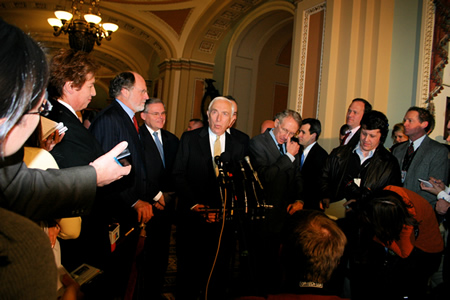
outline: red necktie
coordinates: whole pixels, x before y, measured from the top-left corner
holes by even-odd
[[[137,133],[139,133],[139,129],[136,117],[134,115],[133,117],[133,122],[136,129]]]
[[[343,139],[342,138],[342,142],[341,145],[345,145],[346,140],[350,134],[351,132],[352,131],[347,131],[349,132],[346,132]]]

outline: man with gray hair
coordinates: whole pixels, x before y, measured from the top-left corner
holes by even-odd
[[[144,109],[140,114],[144,123],[139,130],[140,139],[142,143],[149,185],[149,193],[153,198],[153,210],[154,216],[149,222],[147,229],[147,237],[145,241],[146,245],[144,248],[146,258],[140,266],[147,274],[144,278],[142,296],[148,299],[162,299],[162,294],[164,282],[164,278],[168,263],[171,228],[175,210],[175,185],[172,173],[173,166],[179,143],[179,139],[173,134],[163,128],[166,121],[166,109],[162,100],[155,98],[151,98],[146,101]]]
[[[221,231],[223,218],[217,218],[218,214],[210,210],[222,211],[223,202],[232,200],[222,190],[226,190],[220,178],[216,157],[228,157],[227,164],[227,170],[235,176],[239,176],[239,161],[243,160],[246,146],[242,144],[230,134],[226,132],[232,120],[233,108],[231,101],[224,97],[216,97],[211,102],[208,109],[208,126],[203,128],[183,133],[175,161],[173,173],[179,199],[177,208],[178,212],[177,229],[177,299],[195,299],[204,297],[203,293],[208,293],[211,299],[225,299],[225,288],[227,284],[230,258],[234,247],[232,230],[226,224],[222,235]],[[219,238],[221,238],[220,249],[216,262],[214,258],[217,251]],[[210,282],[208,279],[213,265],[215,266]],[[240,180],[234,179],[235,184]]]
[[[273,205],[272,209],[266,210],[264,220],[254,236],[254,257],[257,261],[264,261],[264,266],[255,262],[257,289],[262,292],[277,293],[281,277],[278,271],[278,252],[281,242],[280,234],[288,217],[304,207],[301,197],[303,185],[300,170],[299,144],[291,140],[297,133],[301,124],[301,117],[298,112],[287,109],[275,116],[275,127],[251,139],[249,147],[251,161],[260,178],[265,194],[266,205]]]

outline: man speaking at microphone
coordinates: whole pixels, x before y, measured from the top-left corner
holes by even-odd
[[[265,196],[265,203],[274,207],[265,211],[265,220],[257,227],[254,235],[253,250],[250,254],[257,260],[254,264],[256,269],[254,273],[256,274],[255,287],[260,294],[270,293],[274,294],[279,292],[281,275],[279,271],[279,259],[278,254],[280,249],[282,230],[289,216],[299,210],[303,209],[302,192],[302,180],[300,170],[299,144],[291,139],[299,130],[301,123],[301,116],[295,111],[287,109],[275,115],[275,127],[251,139],[249,146],[251,162],[258,175],[263,187]]]
[[[177,248],[177,299],[192,299],[203,298],[206,291],[209,299],[222,299],[226,297],[225,289],[227,285],[228,265],[233,248],[233,244],[230,239],[230,227],[225,226],[223,234],[221,234],[222,221],[219,217],[225,199],[223,191],[227,190],[223,183],[223,174],[232,173],[233,177],[239,176],[239,161],[244,159],[246,145],[242,144],[226,132],[232,119],[233,110],[231,101],[223,97],[216,97],[211,102],[207,111],[209,126],[199,129],[185,132],[181,138],[173,172],[179,197],[178,207],[177,234],[176,244]],[[221,237],[220,251],[209,284],[208,279],[214,263],[214,259],[218,246]],[[225,156],[229,162],[222,161]],[[226,171],[222,168],[226,162]],[[214,209],[218,212],[207,212]],[[233,191],[227,191],[228,196]]]

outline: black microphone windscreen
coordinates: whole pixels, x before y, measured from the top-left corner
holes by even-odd
[[[231,154],[228,152],[223,152],[220,157],[220,161],[223,163],[227,163],[231,162]]]

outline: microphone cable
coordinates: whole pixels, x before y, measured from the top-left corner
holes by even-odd
[[[221,228],[219,236],[218,244],[216,252],[212,266],[207,282],[205,292],[205,300],[209,299],[208,298],[208,292],[209,286],[212,276],[217,260],[220,249],[221,242],[223,234],[225,222],[226,209],[227,195],[227,190],[225,187],[224,192],[224,199],[223,204],[222,223]]]

